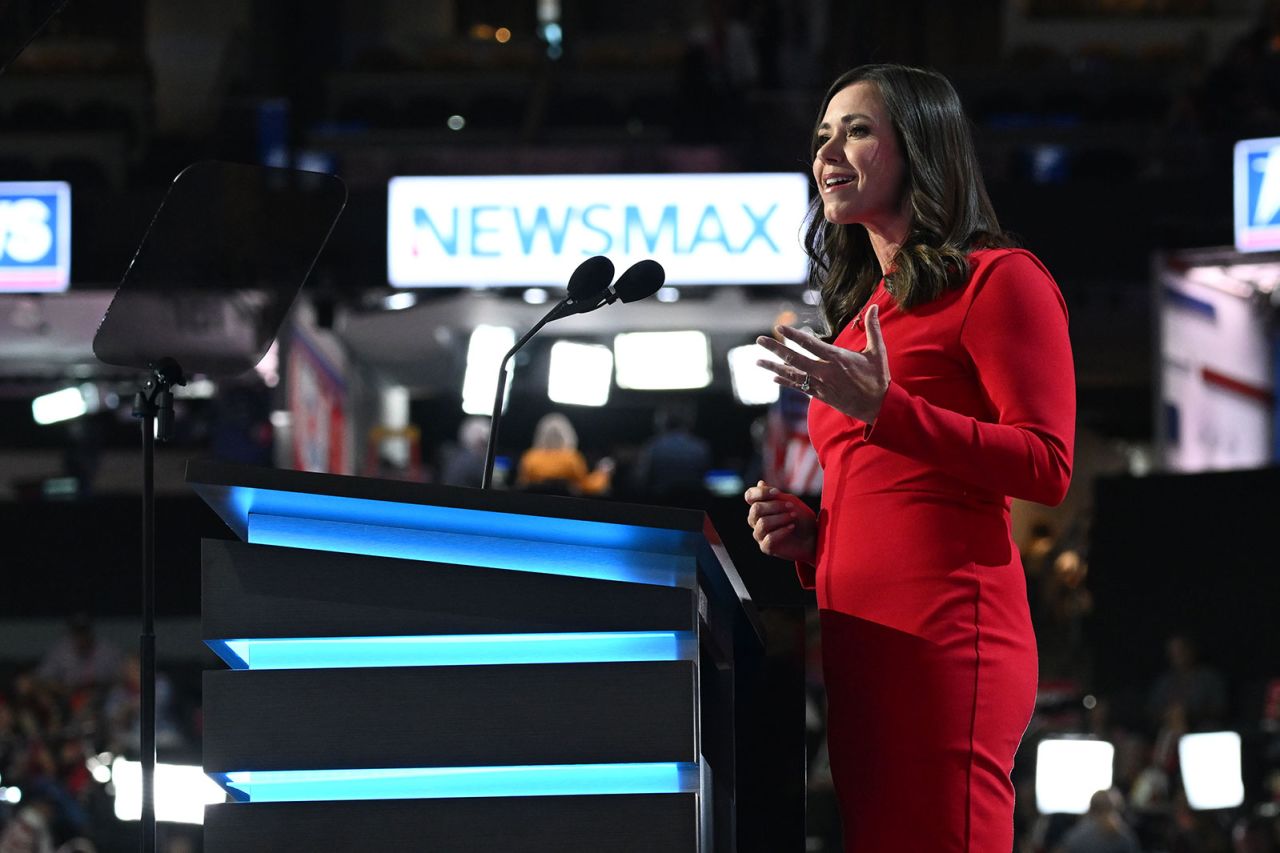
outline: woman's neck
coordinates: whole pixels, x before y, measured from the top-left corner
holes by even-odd
[[[869,240],[883,274],[890,272],[894,266],[893,262],[901,246],[910,234],[910,216],[904,213],[891,221],[866,225]]]

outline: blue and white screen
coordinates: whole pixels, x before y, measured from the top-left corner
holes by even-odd
[[[67,182],[52,181],[48,182],[0,182],[0,292],[46,292],[67,290],[70,280],[70,186]]]
[[[611,258],[619,272],[639,259],[654,258],[665,266],[668,284],[786,284],[804,281],[807,261],[799,240],[809,201],[808,178],[801,173],[693,174],[436,177],[397,177],[390,180],[388,195],[388,271],[391,284],[401,287],[563,285],[582,259],[599,254]]]

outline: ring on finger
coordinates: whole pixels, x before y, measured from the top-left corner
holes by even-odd
[[[811,390],[811,385],[810,383],[811,377],[809,373],[803,373],[804,378],[798,388],[802,393],[809,394]]]

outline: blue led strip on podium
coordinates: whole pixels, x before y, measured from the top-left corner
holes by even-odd
[[[267,515],[487,536],[499,535],[516,539],[673,554],[691,554],[702,537],[700,533],[605,522],[391,501],[242,486],[229,488],[229,501],[233,514],[227,521],[241,534],[249,514]]]
[[[211,640],[206,643],[234,670],[314,669],[318,668],[543,664],[690,660],[698,658],[697,640],[691,632],[621,632],[453,635],[401,637],[349,637]]]
[[[347,770],[251,771],[209,774],[239,802],[289,802],[337,800],[552,796],[685,793],[699,790],[700,765],[689,763],[641,763],[633,764],[555,765]]]
[[[431,530],[377,523],[356,523],[336,520],[292,517],[251,512],[246,515],[248,543],[477,566],[626,582],[691,588],[695,582],[695,559],[691,556],[631,550],[605,546],[507,538],[498,536]],[[553,525],[558,519],[542,519]]]

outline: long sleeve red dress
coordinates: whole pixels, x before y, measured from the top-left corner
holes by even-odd
[[[1022,566],[1009,529],[1011,496],[1051,505],[1062,501],[1069,482],[1074,442],[1075,388],[1065,304],[1055,282],[1039,260],[1023,250],[991,249],[971,253],[969,283],[907,313],[899,309],[881,284],[875,292],[892,381],[875,424],[865,424],[814,400],[810,410],[810,434],[825,470],[815,567],[800,566],[801,582],[816,589],[821,619],[824,676],[828,693],[828,747],[848,852],[868,853],[1007,853],[1012,849],[1014,793],[1010,778],[1014,755],[1032,714],[1037,680],[1037,657]],[[835,344],[859,352],[867,342],[861,314],[836,335]]]

